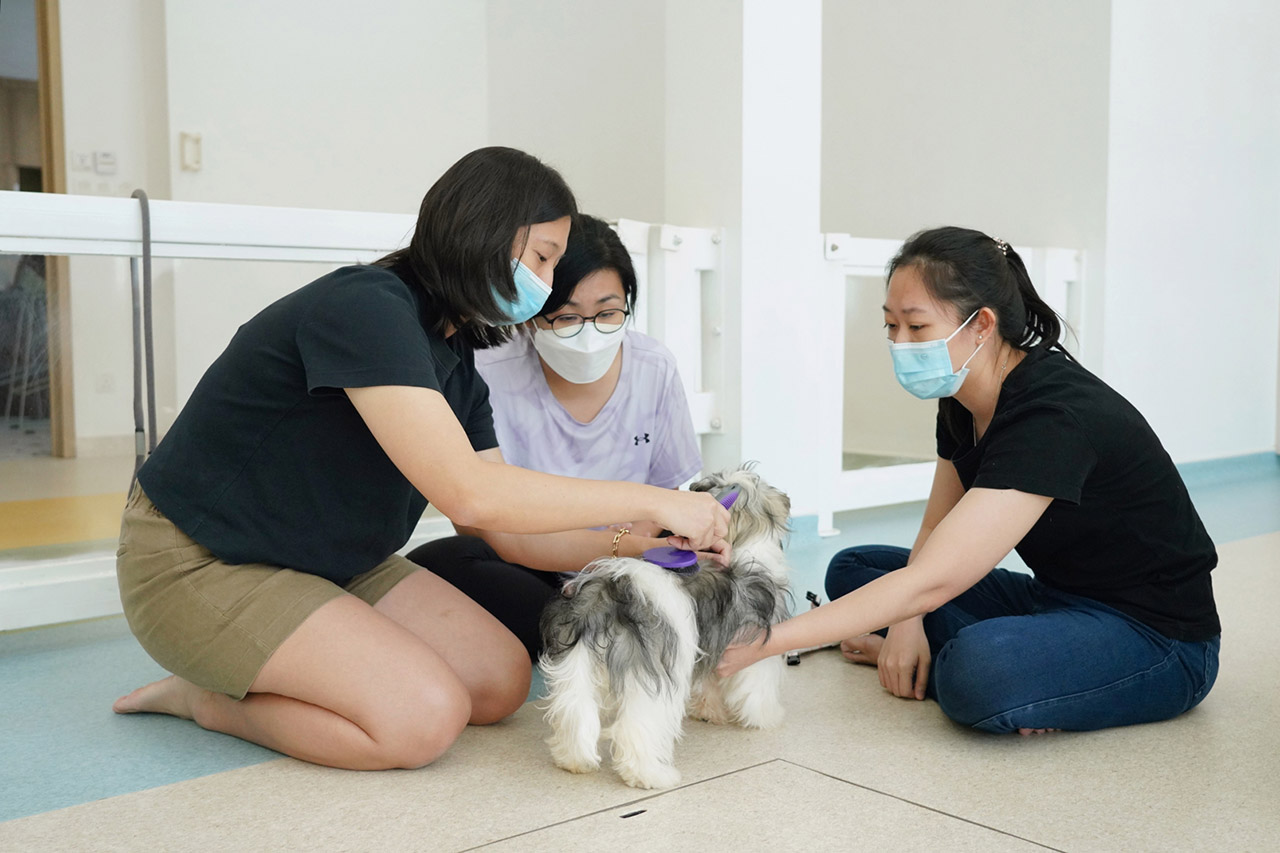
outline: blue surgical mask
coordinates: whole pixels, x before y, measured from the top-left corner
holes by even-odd
[[[953,370],[947,343],[979,313],[975,311],[948,338],[925,342],[889,343],[896,377],[904,389],[920,399],[933,399],[952,396],[958,391],[969,372],[967,365],[986,343],[981,343],[958,370]]]
[[[495,301],[509,319],[497,325],[514,325],[526,322],[538,314],[553,290],[517,258],[512,260],[512,272],[517,292],[515,300],[508,300],[495,293]]]

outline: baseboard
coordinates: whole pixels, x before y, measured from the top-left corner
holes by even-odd
[[[24,562],[0,563],[0,632],[122,614],[116,577],[114,549],[68,557]],[[420,521],[408,543],[401,550],[402,554],[425,542],[453,534],[452,525],[443,517],[433,516]]]

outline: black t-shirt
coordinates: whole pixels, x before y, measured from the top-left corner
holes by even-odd
[[[391,271],[371,266],[341,268],[282,298],[242,325],[224,352],[208,369],[173,425],[139,473],[140,484],[157,507],[183,531],[227,563],[263,562],[315,574],[341,583],[377,565],[406,543],[427,502],[385,455],[342,388],[388,385],[426,387],[442,393],[477,451],[497,447],[487,387],[475,369],[472,351],[455,335],[447,340],[429,332],[421,293]]]
[[[971,417],[953,401],[942,401],[960,412],[961,435],[952,435],[940,413],[937,431],[938,456],[953,461],[964,488],[1014,489],[1052,498],[1052,503],[1015,549],[1038,579],[1051,587],[1099,601],[1136,618],[1173,640],[1202,641],[1221,633],[1210,577],[1218,556],[1173,462],[1141,414],[1120,395],[1059,350],[1037,346],[1006,377],[990,427],[974,447]]]

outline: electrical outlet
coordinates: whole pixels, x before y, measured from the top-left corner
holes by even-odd
[[[95,151],[93,154],[93,171],[100,175],[116,175],[117,167],[116,153],[108,151]]]

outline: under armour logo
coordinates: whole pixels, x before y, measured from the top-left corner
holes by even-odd
[[[644,433],[643,436],[633,436],[634,445],[637,446],[643,441],[645,444],[650,443],[650,436],[648,433]]]

